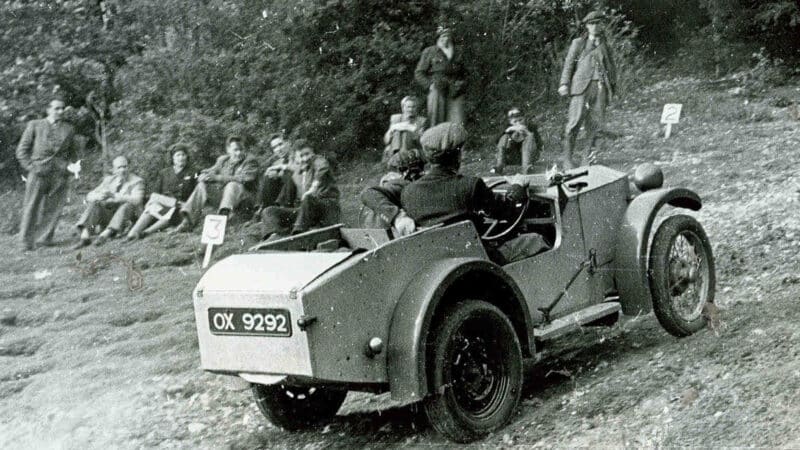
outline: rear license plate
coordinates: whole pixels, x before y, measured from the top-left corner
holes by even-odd
[[[247,335],[288,337],[292,335],[291,318],[288,310],[280,309],[229,308],[209,308],[208,312],[209,326],[212,334],[225,335]]]

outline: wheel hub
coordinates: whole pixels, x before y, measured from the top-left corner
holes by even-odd
[[[697,247],[700,243],[699,238],[691,233],[684,233],[677,236],[670,252],[670,259],[668,277],[669,290],[676,312],[689,321],[693,320],[700,316],[705,301],[703,269],[706,263],[700,256]]]

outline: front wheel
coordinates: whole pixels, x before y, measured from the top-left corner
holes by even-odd
[[[504,313],[494,306],[483,301],[469,300],[449,307],[441,316],[441,321],[435,329],[429,341],[433,346],[429,354],[428,374],[432,384],[432,394],[425,400],[424,408],[431,425],[439,432],[455,442],[468,442],[479,439],[503,426],[509,421],[516,410],[520,400],[523,380],[521,346],[511,323]]]
[[[251,386],[258,408],[269,421],[280,428],[291,431],[306,429],[322,421],[332,418],[344,401],[347,391],[343,390],[332,390],[321,387],[312,387],[285,385],[281,384],[271,385],[252,384]]]
[[[651,248],[649,278],[655,314],[660,323],[669,333],[679,337],[689,336],[706,326],[706,318],[703,313],[704,306],[713,302],[715,287],[715,275],[714,260],[709,240],[701,225],[692,217],[685,215],[675,215],[664,220],[656,231]]]

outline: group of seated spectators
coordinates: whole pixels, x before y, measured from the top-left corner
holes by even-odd
[[[125,238],[130,241],[142,238],[152,233],[171,227],[170,233],[191,231],[202,220],[204,207],[208,204],[216,205],[216,213],[228,216],[235,214],[245,215],[252,214],[263,222],[267,237],[272,239],[306,231],[312,228],[336,224],[340,219],[339,192],[329,161],[301,139],[292,145],[279,135],[275,135],[270,139],[271,155],[262,166],[255,157],[246,152],[241,138],[233,136],[226,140],[226,153],[218,158],[213,166],[196,172],[189,160],[190,149],[187,144],[177,143],[170,148],[172,164],[159,172],[149,198],[145,202],[145,181],[128,170],[129,160],[124,156],[118,156],[113,161],[111,174],[105,177],[97,187],[87,194],[86,207],[76,226],[80,233],[77,249],[91,244],[100,245],[119,236],[132,223]]]
[[[131,224],[124,239],[132,241],[171,227],[170,233],[191,231],[202,221],[204,207],[208,204],[215,205],[217,214],[229,216],[233,214],[252,217],[262,223],[265,239],[271,240],[338,223],[341,215],[340,194],[330,162],[302,139],[292,143],[276,133],[270,140],[271,155],[261,165],[256,157],[246,152],[241,138],[233,136],[226,140],[226,153],[218,157],[214,165],[197,172],[191,162],[189,144],[177,143],[170,148],[172,165],[159,171],[149,197],[145,201],[145,181],[128,170],[129,161],[124,155],[113,159],[112,174],[105,177],[86,197],[87,205],[76,226],[80,233],[77,249],[90,244],[99,245],[119,236]],[[389,128],[384,136],[385,148],[383,158],[388,170],[377,185],[366,188],[360,198],[364,206],[360,211],[359,224],[365,227],[393,228],[395,235],[406,235],[418,227],[469,213],[470,205],[451,205],[454,193],[441,184],[460,167],[461,150],[466,134],[461,125],[446,122],[426,130],[426,119],[418,114],[418,101],[412,96],[401,100],[401,113],[392,115]],[[509,125],[498,139],[496,164],[491,172],[502,175],[512,156],[520,161],[520,172],[527,174],[540,154],[541,140],[535,125],[527,125],[520,109],[514,108],[508,112]],[[449,133],[458,135],[450,141],[435,141],[445,125]],[[488,189],[479,189],[475,195],[492,194]],[[477,199],[476,203],[486,203],[488,199]],[[446,159],[458,158],[459,164]]]

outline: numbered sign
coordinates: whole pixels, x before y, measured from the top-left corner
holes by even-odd
[[[219,245],[224,242],[224,238],[227,219],[227,216],[223,215],[206,215],[202,231],[201,240],[202,244],[208,244]]]
[[[682,108],[682,104],[665,104],[662,112],[661,121],[662,124],[675,124],[679,123]]]

